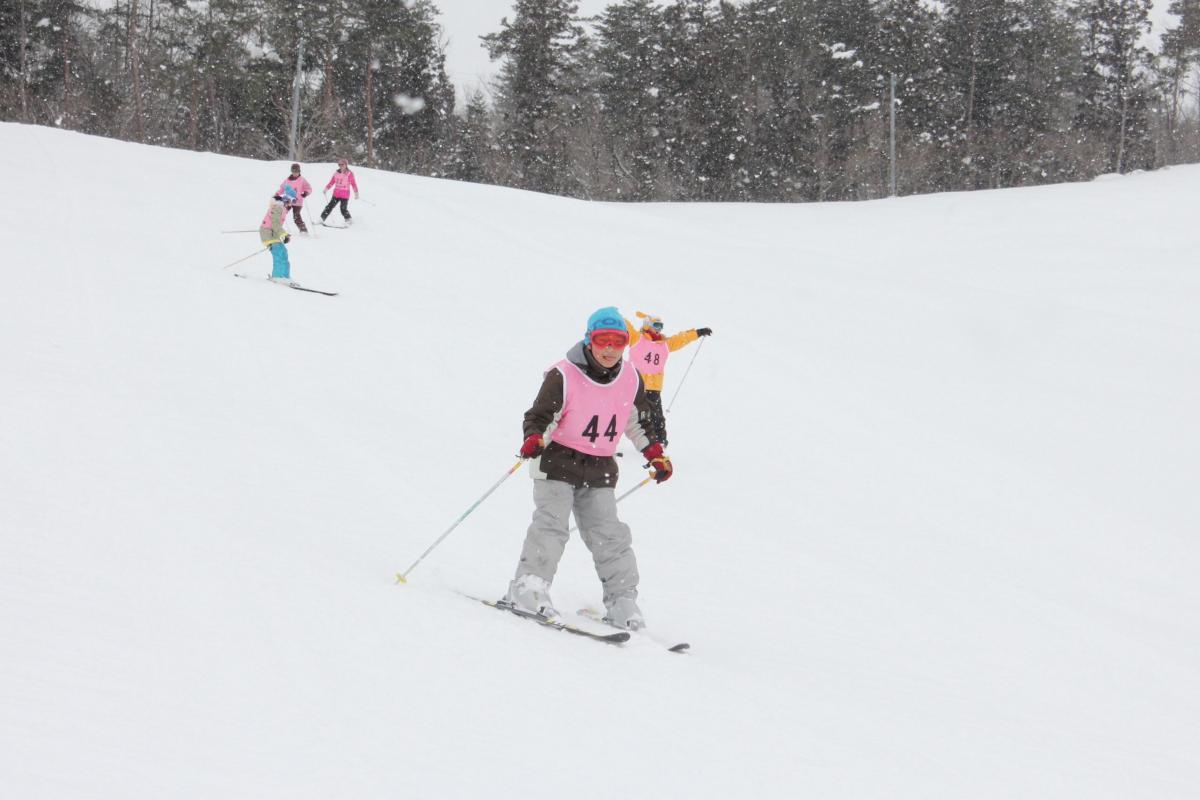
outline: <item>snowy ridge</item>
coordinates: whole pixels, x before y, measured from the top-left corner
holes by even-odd
[[[809,206],[604,205],[354,168],[366,203],[351,203],[353,230],[292,241],[295,280],[341,294],[333,299],[237,279],[220,267],[255,250],[258,237],[219,232],[256,226],[287,165],[170,150],[0,123],[0,170],[21,199],[0,220],[4,250],[0,326],[0,795],[24,798],[520,798],[524,797],[1194,798],[1200,772],[1200,504],[1193,484],[1200,473],[1200,277],[1193,253],[1198,167],[1076,185]],[[398,588],[392,579],[509,467],[540,375],[581,333],[588,312],[607,303],[662,315],[669,331],[704,325],[714,328],[668,418],[676,476],[623,502],[642,570],[642,607],[652,628],[693,645],[683,658],[645,641],[607,647],[498,615],[454,592],[498,597],[512,573],[531,508],[527,474],[512,477]],[[600,591],[585,549],[573,538],[553,589],[559,608],[596,607]],[[664,396],[670,399],[695,347],[673,355]],[[323,187],[333,165],[305,165],[305,176]],[[267,254],[238,268],[267,274]]]

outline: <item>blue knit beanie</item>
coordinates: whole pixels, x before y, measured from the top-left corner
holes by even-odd
[[[593,332],[599,330],[612,330],[624,333],[628,331],[624,318],[616,307],[609,306],[598,309],[589,316],[584,338],[585,343],[589,341]]]

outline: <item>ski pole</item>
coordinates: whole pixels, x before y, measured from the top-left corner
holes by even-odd
[[[407,577],[419,564],[428,555],[471,513],[509,477],[517,471],[524,462],[523,458],[517,461],[503,476],[476,501],[427,549],[408,569],[401,573],[396,574],[396,583],[407,583]]]
[[[308,218],[309,225],[312,230],[312,235],[314,238],[318,238],[315,229],[316,225],[312,222],[311,213],[306,204],[305,208],[305,212]]]
[[[224,266],[222,269],[226,269],[235,265],[243,262],[270,249],[269,247],[263,247],[262,249],[258,250],[251,254]]]
[[[669,413],[692,367],[701,350],[706,339],[701,337],[701,340],[678,386],[665,412],[663,413]]]
[[[375,207],[378,205],[372,201],[360,197],[355,200],[365,203],[370,206]]]
[[[223,230],[219,232],[223,234],[244,233],[248,233],[257,232],[257,229],[238,229],[234,230]]]
[[[653,480],[654,476],[653,473],[649,475],[636,485],[615,499],[615,503],[619,503],[624,499]],[[568,533],[570,533],[577,529],[577,525],[573,525],[568,528]]]

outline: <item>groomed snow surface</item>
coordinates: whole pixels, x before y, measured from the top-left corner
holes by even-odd
[[[141,146],[36,127],[1,124],[0,172],[9,200],[0,231],[0,794],[7,798],[247,798],[997,798],[1195,798],[1200,796],[1200,280],[1196,252],[1200,168],[1186,167],[1074,185],[845,204],[781,205],[605,205],[357,168],[356,226],[292,241],[293,277],[335,299],[234,277],[222,266],[259,248],[255,229],[287,165]],[[670,401],[695,356],[668,420],[676,477],[630,496],[619,508],[634,532],[650,634],[693,644],[682,657],[641,636],[619,648],[553,632],[462,598],[457,591],[497,598],[512,575],[532,506],[528,473],[520,469],[399,587],[393,579],[515,462],[523,415],[548,368],[581,336],[588,313],[606,304],[663,315],[669,331],[710,325],[715,335],[672,356],[664,398]],[[599,605],[601,593],[585,548],[573,538],[553,588],[561,610]],[[619,491],[641,479],[640,458],[630,452]],[[334,166],[306,163],[305,175],[320,188]],[[256,276],[270,270],[265,252],[240,265]]]

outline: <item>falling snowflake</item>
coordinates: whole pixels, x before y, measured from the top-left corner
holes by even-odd
[[[415,114],[423,110],[427,104],[423,97],[413,97],[403,94],[398,94],[393,97],[393,101],[400,109],[404,114],[409,115]]]

